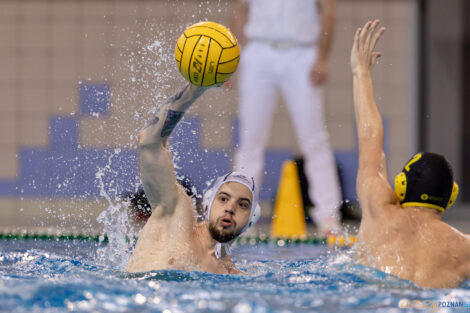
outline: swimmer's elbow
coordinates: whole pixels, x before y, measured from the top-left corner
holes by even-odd
[[[358,139],[359,152],[369,149],[372,147],[382,147],[383,145],[384,137],[382,132],[378,132],[372,131],[367,133],[361,134],[358,138]]]
[[[138,143],[140,148],[147,146],[150,142],[149,137],[150,136],[148,133],[147,129],[143,129],[145,130],[141,130],[138,135]]]
[[[138,144],[140,149],[149,148],[154,148],[158,147],[163,146],[164,142],[163,140],[154,134],[155,133],[148,128],[139,132],[138,139]]]

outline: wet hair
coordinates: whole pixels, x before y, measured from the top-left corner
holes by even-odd
[[[139,186],[135,192],[127,192],[122,195],[122,199],[125,201],[129,201],[130,205],[129,207],[132,213],[139,219],[146,219],[150,217],[152,211],[151,206],[143,188],[143,186]],[[187,178],[183,178],[176,181],[184,188],[187,195],[195,199],[196,206],[196,210],[200,216],[205,215],[202,206],[202,196],[198,195],[190,180]]]
[[[443,208],[446,208],[451,196],[454,181],[453,178],[453,172],[450,163],[446,160],[444,156],[438,154],[427,152],[423,152],[419,158],[418,154],[406,164],[403,171],[406,177],[406,194],[401,204],[411,203],[426,204]]]
[[[128,192],[124,193],[122,197],[124,201],[128,201],[130,205],[129,204],[129,209],[132,214],[138,219],[142,219],[144,220],[150,217],[151,213],[151,207],[147,197],[142,186],[139,186],[135,192]]]

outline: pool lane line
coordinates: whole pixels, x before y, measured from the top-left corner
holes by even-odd
[[[356,242],[356,237],[352,236],[330,236],[326,238],[313,237],[301,239],[281,238],[272,238],[264,236],[254,237],[245,236],[237,238],[236,243],[243,245],[268,244],[274,244],[279,246],[305,244],[316,245],[345,246],[350,246]],[[0,233],[0,240],[35,240],[58,241],[63,241],[67,240],[72,241],[86,241],[102,243],[106,243],[110,240],[107,235],[65,234],[56,235],[46,234],[27,234],[5,233]],[[127,242],[130,242],[130,238],[126,237]],[[138,238],[134,236],[133,240],[136,241]]]

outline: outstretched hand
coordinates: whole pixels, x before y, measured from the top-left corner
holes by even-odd
[[[351,53],[351,68],[354,75],[370,71],[377,58],[381,56],[381,53],[374,51],[377,42],[384,32],[386,27],[377,28],[380,22],[380,21],[376,19],[373,22],[369,21],[361,28],[357,29],[354,37],[354,41]]]

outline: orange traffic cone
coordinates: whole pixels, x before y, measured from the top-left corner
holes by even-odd
[[[296,163],[292,160],[284,161],[274,210],[273,220],[271,228],[271,237],[277,237],[294,239],[297,238],[306,238],[306,225],[300,185]]]

